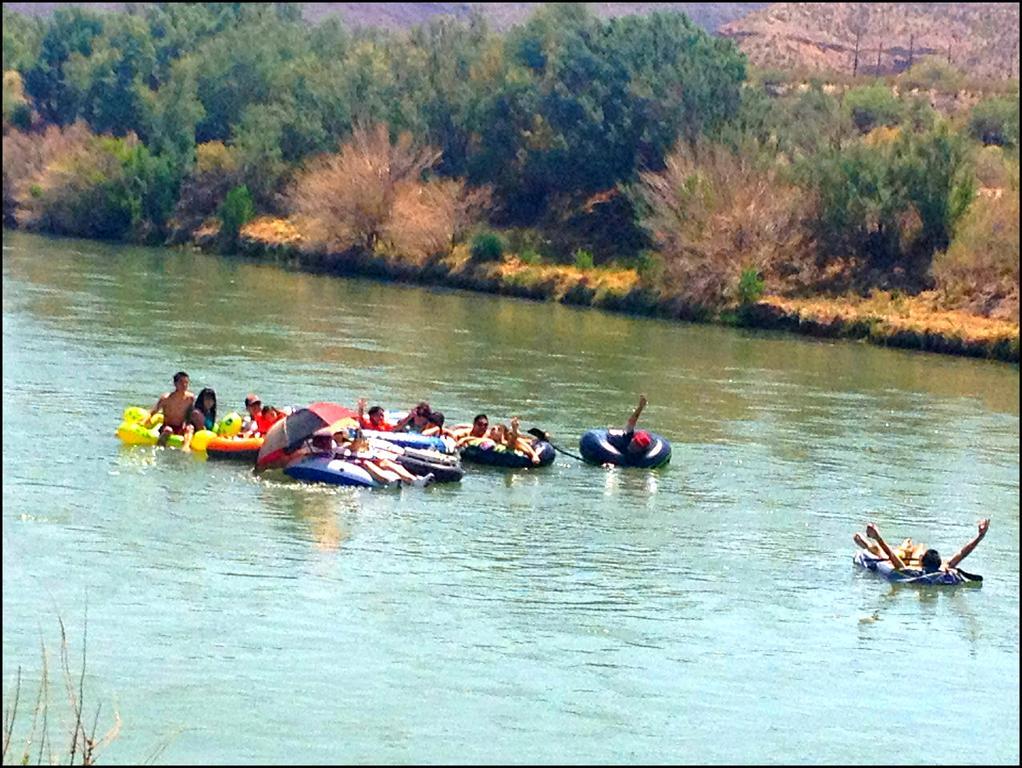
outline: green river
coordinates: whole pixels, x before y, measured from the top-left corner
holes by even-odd
[[[667,322],[464,292],[313,275],[188,251],[143,248],[3,233],[3,668],[5,709],[21,666],[22,700],[13,750],[22,750],[47,648],[50,682],[49,729],[57,754],[65,746],[69,705],[58,665],[61,617],[75,674],[87,641],[86,718],[101,704],[99,734],[120,714],[121,733],[100,755],[101,762],[402,762],[1019,763],[1019,367],[735,329]],[[328,399],[352,406],[360,395],[395,409],[426,399],[457,424],[483,410],[495,421],[517,414],[572,452],[586,428],[623,424],[641,391],[651,400],[640,424],[673,440],[674,460],[665,470],[604,470],[560,455],[553,466],[518,472],[470,466],[462,484],[380,492],[305,484],[172,450],[123,446],[113,433],[126,405],[152,406],[180,368],[190,373],[193,391],[212,385],[224,414],[253,390],[277,406]],[[983,516],[992,518],[990,533],[964,565],[986,578],[982,589],[897,587],[853,568],[851,534],[873,519],[891,541],[911,535],[948,555],[971,538]]]

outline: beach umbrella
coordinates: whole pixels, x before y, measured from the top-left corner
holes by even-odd
[[[302,442],[324,427],[331,427],[335,431],[349,427],[357,427],[359,423],[356,412],[336,403],[318,402],[297,410],[274,424],[266,434],[256,462],[257,468],[264,468],[273,464],[298,448]]]

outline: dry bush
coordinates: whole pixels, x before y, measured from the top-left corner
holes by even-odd
[[[380,231],[381,241],[395,252],[421,263],[433,255],[450,248],[454,229],[456,190],[457,184],[437,182],[421,183],[405,180],[395,186],[392,208]]]
[[[179,200],[175,210],[175,217],[179,227],[189,231],[196,228],[204,219],[214,214],[230,190],[241,183],[241,165],[237,150],[217,140],[197,145],[195,165],[183,183]]]
[[[1011,184],[1012,167],[1009,163],[1004,150],[1000,146],[984,146],[974,154],[974,164],[975,174],[980,187],[992,189],[1003,189]]]
[[[650,211],[641,222],[654,239],[665,260],[665,287],[693,306],[714,310],[731,302],[742,271],[752,268],[764,275],[770,288],[811,280],[813,260],[808,255],[803,197],[797,188],[783,180],[778,165],[759,162],[754,153],[737,154],[724,147],[706,143],[694,145],[682,143],[668,156],[663,173],[642,173],[638,190]]]
[[[349,141],[342,145],[339,153],[316,158],[297,177],[288,194],[289,209],[313,248],[342,251],[354,248],[369,252],[383,249],[420,263],[434,255],[448,250],[456,239],[461,238],[490,204],[490,189],[468,189],[461,180],[424,180],[423,176],[440,159],[440,150],[414,145],[410,134],[404,133],[392,144],[386,125],[378,125],[371,129],[357,128]]]
[[[932,272],[946,306],[965,309],[986,316],[1019,320],[1019,197],[1018,170],[1017,166],[1008,186],[991,194],[979,195],[959,226],[957,233],[946,253],[935,256]]]
[[[31,198],[33,186],[39,183],[46,169],[56,158],[69,156],[84,149],[93,135],[85,123],[80,121],[64,129],[50,124],[43,133],[29,133],[13,130],[3,135],[3,211],[5,223],[13,224],[16,220],[19,201]]]
[[[40,684],[33,708],[21,710],[30,713],[27,730],[20,724],[19,709],[22,691],[22,669],[18,666],[11,696],[5,698],[3,737],[3,764],[29,764],[34,760],[36,764],[65,762],[72,766],[77,759],[82,765],[95,765],[100,751],[119,736],[121,721],[118,711],[114,711],[112,725],[105,735],[97,738],[99,721],[102,708],[98,705],[90,724],[86,710],[85,697],[86,648],[87,628],[83,629],[81,670],[79,674],[72,669],[66,632],[63,620],[58,616],[61,640],[59,656],[61,677],[66,691],[69,711],[60,720],[70,719],[67,725],[69,731],[67,744],[53,742],[50,732],[50,721],[58,715],[51,706],[48,653],[44,643],[41,648],[42,663]],[[23,747],[15,744],[16,731],[19,744],[24,739]]]
[[[93,137],[85,133],[81,141],[67,141],[68,137],[64,136],[49,145],[50,155],[41,172],[32,176],[28,185],[22,185],[16,197],[17,203],[16,219],[20,226],[61,234],[78,234],[88,236],[93,233],[83,223],[96,223],[95,217],[107,209],[107,196],[103,187],[109,180],[119,178],[123,173],[121,163],[113,153],[98,151]],[[133,136],[125,141],[134,140]]]
[[[350,140],[342,145],[339,153],[318,157],[297,177],[288,194],[289,208],[313,244],[335,250],[358,248],[373,252],[392,216],[399,191],[406,186],[420,183],[421,175],[439,160],[440,150],[414,147],[410,134],[402,134],[396,144],[391,144],[387,127],[381,124],[371,129],[357,127]],[[408,191],[402,193],[408,206]]]

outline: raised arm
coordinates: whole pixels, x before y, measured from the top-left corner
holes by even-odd
[[[951,558],[947,562],[947,568],[955,568],[961,561],[970,554],[985,536],[989,527],[990,519],[981,519],[978,525],[978,534]]]
[[[639,400],[638,405],[626,424],[625,432],[630,432],[634,431],[638,420],[643,410],[647,403],[646,395],[641,394]]]
[[[169,393],[165,393],[164,395],[160,396],[156,404],[150,411],[150,417],[151,417],[160,411],[163,407],[166,399],[169,395]]]
[[[874,539],[883,551],[895,568],[900,569],[905,568],[905,564],[898,556],[888,545],[879,532],[875,525],[872,522],[867,524],[866,529],[867,535]]]
[[[506,443],[512,450],[516,449],[518,440],[520,420],[518,416],[513,416],[510,422],[511,428],[508,434],[507,433]]]
[[[392,431],[397,432],[401,431],[411,422],[415,415],[415,409],[413,408],[409,413],[396,423],[393,427]]]

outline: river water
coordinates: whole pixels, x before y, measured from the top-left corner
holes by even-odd
[[[122,729],[100,760],[178,762],[627,762],[1018,763],[1019,751],[1019,367],[758,332],[668,322],[461,292],[328,277],[184,251],[130,247],[3,233],[3,671],[6,707],[20,665],[24,700],[36,698],[44,643],[49,653],[51,738],[63,745],[67,704],[57,660],[63,619],[75,672],[87,639],[86,713],[101,705],[100,734],[119,712]],[[303,484],[170,450],[123,447],[113,434],[125,405],[154,403],[179,368],[219,393],[221,414],[253,391],[281,406],[325,399],[352,405],[361,394],[394,409],[426,399],[459,423],[480,412],[543,427],[572,452],[585,428],[624,423],[641,391],[651,400],[641,423],[674,441],[674,459],[665,471],[603,470],[560,455],[552,467],[521,472],[471,467],[461,485],[369,492]],[[965,565],[986,578],[982,589],[899,588],[853,569],[851,534],[873,519],[890,540],[911,536],[949,554],[972,537],[980,516],[992,517],[991,531]]]

